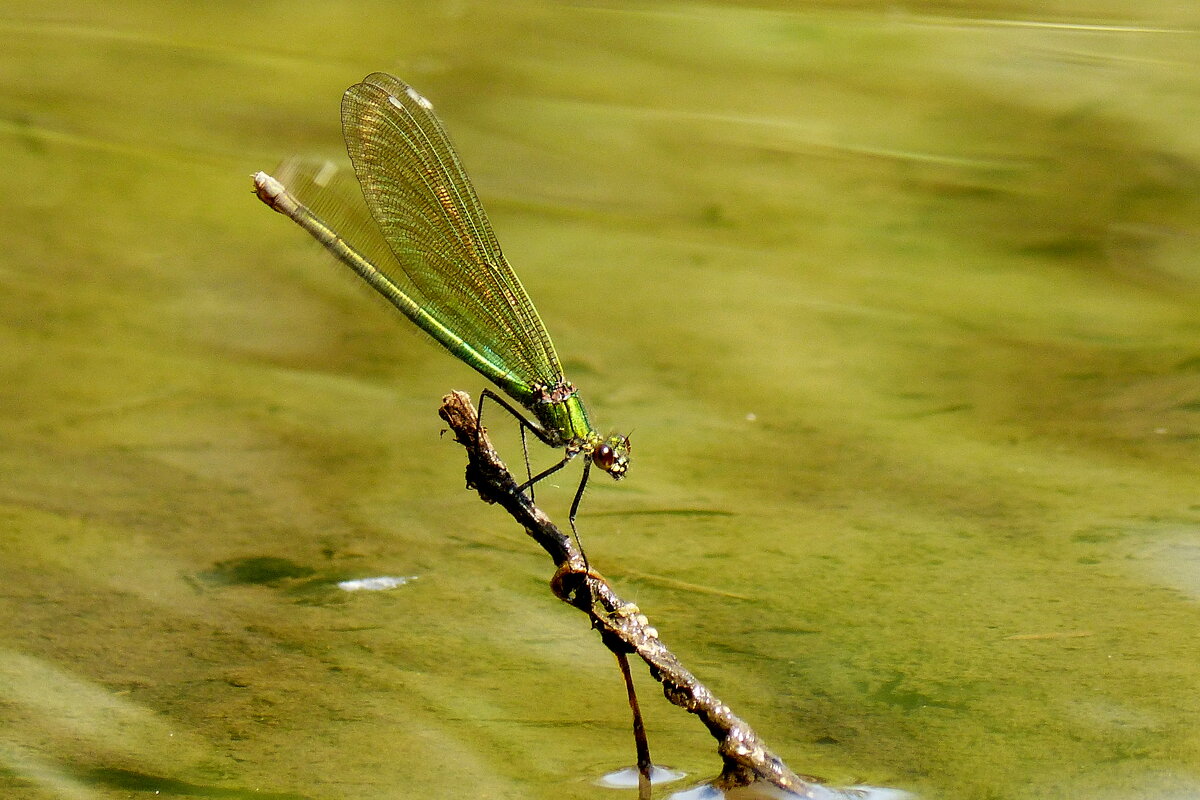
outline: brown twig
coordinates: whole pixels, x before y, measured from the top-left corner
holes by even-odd
[[[648,665],[651,675],[662,684],[667,699],[698,717],[717,741],[724,768],[714,785],[726,789],[764,781],[806,798],[857,798],[863,795],[855,790],[836,790],[793,772],[778,756],[771,752],[748,724],[738,717],[679,662],[636,606],[622,601],[605,577],[587,566],[571,538],[561,532],[525,493],[518,491],[518,482],[495,453],[485,431],[478,431],[477,415],[468,395],[458,391],[444,397],[440,413],[468,454],[467,487],[476,490],[485,502],[501,505],[553,559],[557,569],[550,586],[558,598],[586,613],[605,644],[615,655],[634,653]]]
[[[632,715],[639,781],[638,786],[639,800],[650,800],[651,792],[653,766],[650,755],[648,742],[627,655],[624,651],[617,651],[615,655],[627,689],[627,696]]]

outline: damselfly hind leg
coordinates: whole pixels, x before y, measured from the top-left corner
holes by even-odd
[[[529,495],[531,502],[535,500],[535,494],[534,487],[532,483],[532,474],[527,442],[526,428],[523,424],[519,426],[522,446],[524,463],[526,467],[527,479],[529,482]]]
[[[530,501],[534,499],[533,485],[541,476],[533,478],[528,451],[526,429],[530,430],[540,439],[544,438],[543,433],[532,423],[500,396],[485,387],[480,393],[480,397],[476,431],[477,437],[477,446],[483,429],[482,420],[485,400],[489,398],[506,410],[518,421],[522,444],[524,462],[526,467],[527,475],[527,481],[519,487],[522,492],[529,487]]]

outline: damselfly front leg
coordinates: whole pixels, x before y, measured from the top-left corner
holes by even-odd
[[[534,485],[548,476],[557,472],[584,451],[577,442],[569,442],[566,447],[566,454],[559,462],[534,476],[531,471],[526,445],[525,430],[529,430],[541,441],[551,446],[561,444],[553,438],[540,426],[526,418],[504,399],[486,387],[481,393],[477,421],[477,435],[482,429],[482,420],[484,400],[490,399],[505,409],[518,421],[521,433],[528,480],[518,487],[518,491],[529,490],[530,501],[534,499]],[[569,523],[578,548],[583,559],[585,568],[590,568],[586,554],[581,542],[576,523],[577,514],[590,475],[591,459],[585,456],[582,476],[571,505],[569,515]]]

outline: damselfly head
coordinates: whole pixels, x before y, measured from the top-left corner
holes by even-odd
[[[592,451],[591,456],[592,463],[618,480],[624,476],[628,467],[631,445],[627,436],[612,436],[598,444]]]

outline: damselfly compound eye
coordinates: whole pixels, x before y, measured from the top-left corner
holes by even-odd
[[[616,454],[612,447],[607,444],[602,444],[593,451],[592,456],[592,462],[601,469],[607,471],[611,470],[616,460]]]

